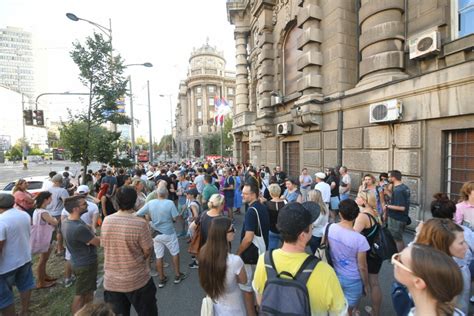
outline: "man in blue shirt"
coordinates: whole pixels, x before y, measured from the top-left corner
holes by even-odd
[[[168,190],[163,186],[159,186],[156,191],[158,198],[150,201],[143,206],[137,213],[137,216],[148,216],[151,220],[151,227],[154,232],[153,233],[154,248],[156,256],[156,270],[158,271],[160,278],[158,285],[159,288],[163,288],[168,280],[164,274],[163,263],[164,251],[166,247],[171,254],[175,273],[174,283],[177,284],[186,278],[185,274],[180,272],[179,257],[179,245],[178,240],[174,226],[174,222],[179,215],[173,201],[167,199],[168,195]]]
[[[410,196],[410,188],[401,182],[402,176],[401,172],[397,170],[393,170],[389,172],[389,182],[393,185],[390,204],[387,204],[384,213],[384,217],[387,218],[388,228],[396,242],[398,251],[402,251],[405,246],[403,239],[403,234],[407,225],[411,224],[411,220],[409,216]]]

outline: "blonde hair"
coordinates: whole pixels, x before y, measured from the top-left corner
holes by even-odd
[[[281,191],[281,189],[279,185],[275,183],[272,183],[268,188],[268,190],[271,196],[274,197],[280,197]]]
[[[214,208],[220,208],[224,203],[224,198],[222,195],[218,194],[213,194],[210,198],[208,202],[208,205],[209,209]]]
[[[461,201],[467,201],[469,200],[469,196],[474,189],[474,181],[471,181],[464,183],[460,191],[460,195]]]
[[[327,212],[328,211],[327,206],[324,202],[322,198],[322,195],[320,191],[315,189],[316,190],[310,190],[308,193],[307,197],[307,201],[311,201],[316,203],[318,204],[320,208],[320,212],[325,215]]]

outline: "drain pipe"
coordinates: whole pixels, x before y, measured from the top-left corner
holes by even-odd
[[[337,134],[337,164],[338,166],[342,166],[343,156],[343,148],[342,150],[343,142],[343,110],[341,109],[339,110],[338,111],[338,115]]]

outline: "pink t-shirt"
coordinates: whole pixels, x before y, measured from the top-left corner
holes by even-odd
[[[456,205],[456,210],[454,218],[455,222],[460,225],[464,222],[468,222],[469,226],[474,227],[474,205],[470,205],[468,201],[464,201],[457,204]]]

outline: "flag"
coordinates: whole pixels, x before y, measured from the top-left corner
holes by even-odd
[[[224,118],[231,110],[229,105],[225,98],[219,98],[216,96],[214,97],[215,105],[215,118],[214,116],[215,125],[218,125],[223,126],[224,122]]]

